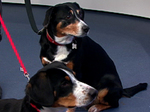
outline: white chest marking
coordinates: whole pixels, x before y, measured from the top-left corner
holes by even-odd
[[[57,61],[61,61],[66,58],[67,58],[67,57],[70,52],[69,50],[68,52],[66,46],[58,46],[57,49],[56,55],[54,57],[56,58],[53,60]]]
[[[65,44],[63,45],[68,44],[69,44],[73,41],[74,37],[75,36],[66,36],[59,38],[61,37],[53,36],[55,37],[55,41],[60,44]]]

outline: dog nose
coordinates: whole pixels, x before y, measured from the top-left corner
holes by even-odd
[[[90,28],[86,25],[85,24],[82,28],[82,29],[86,34],[88,32]]]
[[[97,96],[98,92],[97,91],[93,91],[95,92],[90,93],[90,95],[93,99],[94,98]]]
[[[96,89],[92,88],[88,91],[90,91],[89,94],[91,97],[92,99],[93,97],[93,99],[97,96],[98,92]]]

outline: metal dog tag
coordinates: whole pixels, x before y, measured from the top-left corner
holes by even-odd
[[[72,49],[77,49],[77,44],[73,43],[72,44]]]

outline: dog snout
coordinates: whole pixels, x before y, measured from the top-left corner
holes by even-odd
[[[97,96],[98,92],[96,89],[88,85],[87,87],[86,85],[85,89],[88,91],[88,95],[93,99]]]
[[[97,95],[98,93],[95,89],[93,90],[94,89],[90,90],[89,94],[93,100]]]
[[[90,28],[86,25],[85,24],[82,28],[82,29],[84,33],[88,33],[88,32]]]

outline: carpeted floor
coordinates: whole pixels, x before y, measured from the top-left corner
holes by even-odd
[[[134,17],[130,16],[120,15],[102,12],[86,11],[85,14],[85,19],[86,23],[90,26],[90,32],[89,36],[103,47],[114,61],[115,63],[124,87],[129,87],[137,84],[141,82],[145,82],[150,83],[150,20],[148,19]],[[30,76],[33,76],[42,66],[39,58],[40,46],[38,42],[40,37],[32,31],[29,23],[24,5],[8,4],[3,4],[3,18],[6,24],[16,46],[25,65]],[[20,66],[4,32],[3,30],[3,39],[0,43],[0,85],[3,90],[3,94],[2,98],[23,98],[24,94],[24,90],[27,83],[27,79],[22,75],[24,74],[18,70]],[[103,111],[106,112],[150,112],[150,90],[148,86],[148,89],[135,95],[134,97],[130,98],[122,98],[119,103],[120,103],[119,108],[111,109]],[[39,29],[42,28],[42,24],[45,14],[45,12],[48,7],[40,6],[33,6],[33,10],[37,25]],[[86,112],[82,109],[79,109],[75,112]]]

